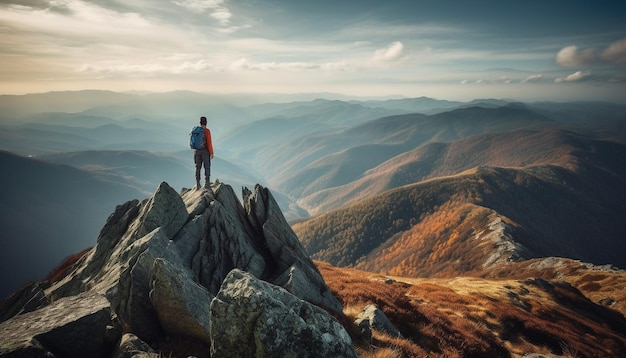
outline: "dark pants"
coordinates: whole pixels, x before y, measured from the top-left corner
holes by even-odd
[[[194,151],[194,160],[196,169],[195,174],[196,181],[199,182],[200,180],[201,169],[204,164],[205,178],[206,182],[209,182],[211,161],[210,154],[208,150],[204,149],[199,149]]]

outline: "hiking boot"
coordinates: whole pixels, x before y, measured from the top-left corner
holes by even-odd
[[[200,181],[197,181],[196,184],[196,190],[199,190],[201,187]]]

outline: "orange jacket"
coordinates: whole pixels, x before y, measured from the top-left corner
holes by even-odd
[[[204,130],[206,142],[205,148],[206,147],[211,155],[215,154],[214,153],[212,145],[212,142],[211,133],[209,129],[205,127]]]

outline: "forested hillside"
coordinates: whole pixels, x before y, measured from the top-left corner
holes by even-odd
[[[409,276],[452,276],[477,271],[493,263],[495,255],[511,260],[550,256],[562,256],[598,263],[610,263],[626,268],[622,252],[625,248],[623,238],[626,226],[620,218],[626,214],[626,166],[621,159],[626,153],[626,146],[619,143],[591,139],[568,133],[558,135],[559,141],[550,141],[548,145],[552,150],[530,152],[530,157],[536,156],[524,165],[520,158],[528,159],[530,149],[524,151],[524,146],[510,146],[507,154],[486,150],[482,158],[488,163],[498,158],[515,167],[481,166],[479,162],[468,161],[473,168],[455,175],[441,176],[396,188],[295,225],[295,229],[311,256],[338,265]],[[490,236],[495,230],[493,222],[502,222],[503,231]],[[473,152],[458,151],[458,158],[471,158]],[[462,159],[452,159],[447,155],[442,157],[444,162],[461,163]],[[483,144],[497,142],[496,136],[489,142],[482,139]],[[538,139],[536,148],[546,143]],[[393,177],[394,171],[386,171],[388,175]],[[451,163],[444,168],[455,168]]]

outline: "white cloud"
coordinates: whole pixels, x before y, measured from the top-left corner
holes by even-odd
[[[308,70],[313,69],[318,69],[319,67],[317,64],[304,62],[268,62],[254,63],[249,61],[245,58],[241,58],[233,62],[230,67],[231,70],[251,70],[264,71],[287,70],[300,70],[304,69]]]
[[[626,62],[626,38],[619,41],[612,43],[606,50],[601,53],[601,59],[607,62],[615,64],[621,64]]]
[[[506,76],[500,76],[500,78],[496,79],[493,81],[494,83],[511,84],[512,82],[513,81]]]
[[[354,69],[354,66],[346,62],[329,62],[325,63],[303,62],[251,62],[246,58],[240,58],[231,63],[230,67],[228,68],[234,71],[240,70],[263,71],[279,71],[283,70],[292,71],[297,71],[301,70],[306,71],[316,70],[333,71],[345,71]]]
[[[155,62],[145,63],[123,63],[108,65],[104,65],[84,64],[79,70],[80,73],[93,74],[106,78],[119,77],[149,77],[157,75],[170,74],[185,74],[212,71],[219,71],[220,69],[203,59],[195,61],[186,61],[172,64]]]
[[[62,4],[69,10],[65,12],[58,12],[21,7],[21,8],[12,7],[0,10],[0,22],[12,29],[11,34],[21,38],[23,42],[28,41],[34,41],[34,43],[21,45],[31,47],[35,44],[41,46],[59,47],[66,43],[70,43],[74,45],[83,45],[107,42],[127,43],[137,37],[151,37],[156,39],[163,34],[156,34],[158,27],[153,24],[139,13],[133,12],[119,12],[80,0],[67,0]],[[48,39],[52,42],[47,44]]]
[[[528,83],[537,82],[542,80],[544,76],[540,74],[534,74],[536,75],[531,75],[521,80],[521,83]]]
[[[571,82],[576,82],[585,80],[590,78],[591,74],[588,72],[578,71],[574,73],[569,75],[564,78],[560,77],[561,78],[556,78],[555,81],[556,83]]]
[[[561,49],[556,56],[556,62],[561,66],[570,68],[590,66],[599,64],[603,65],[607,64],[612,65],[618,65],[626,62],[626,38],[621,40],[611,43],[604,51],[600,52],[593,48],[581,49],[574,45],[568,46]]]
[[[320,67],[322,70],[333,71],[352,71],[356,69],[354,65],[348,62],[342,61],[338,61],[340,62],[330,62],[322,64]]]
[[[376,64],[382,64],[394,62],[403,59],[407,57],[404,47],[403,43],[399,41],[395,41],[386,47],[376,50],[372,58],[372,62]]]
[[[560,66],[567,67],[579,67],[586,66],[593,63],[596,59],[596,55],[593,49],[580,50],[577,46],[572,45],[564,48],[559,51],[556,56],[556,61]]]
[[[6,72],[20,73],[23,77],[52,79],[57,78],[73,78],[77,72],[97,78],[132,77],[149,77],[159,74],[180,74],[203,71],[215,71],[220,66],[210,64],[215,58],[206,58],[206,48],[214,48],[215,40],[198,31],[172,25],[136,12],[121,12],[81,0],[65,0],[54,6],[64,6],[64,11],[54,11],[21,6],[0,8],[0,23],[8,29],[0,35],[0,46],[4,55],[11,53],[14,59],[0,56],[0,67]],[[40,64],[37,71],[32,70],[33,60]],[[14,58],[28,59],[23,61]]]

